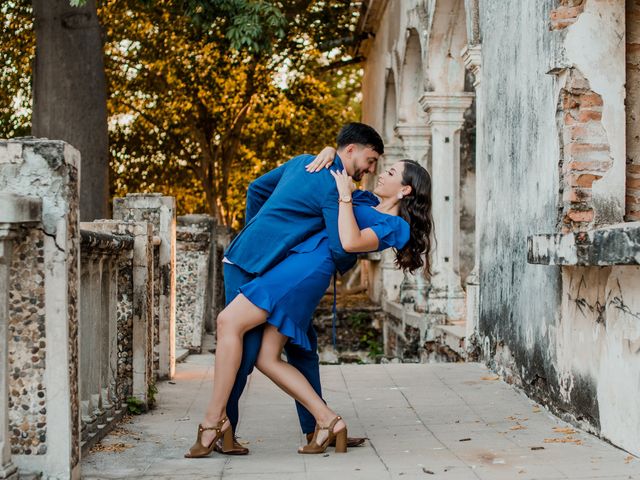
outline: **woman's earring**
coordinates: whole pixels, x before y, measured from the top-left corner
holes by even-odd
[[[404,196],[402,192],[400,192],[397,194],[397,198],[401,200],[401,198],[402,200]]]

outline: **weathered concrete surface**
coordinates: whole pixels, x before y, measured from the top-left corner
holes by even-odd
[[[637,235],[635,224],[622,225],[624,186],[624,3],[607,0],[518,2],[484,1],[480,10],[483,70],[492,74],[482,78],[485,113],[480,130],[483,180],[477,184],[479,205],[483,205],[480,233],[480,333],[486,360],[509,379],[568,420],[600,433],[613,443],[640,455],[640,384],[637,379],[640,371],[640,270],[636,267]],[[573,235],[557,236],[568,231],[563,219],[568,204],[584,204],[588,210],[574,210]],[[527,265],[528,258],[548,265]],[[539,243],[527,246],[528,236]],[[593,231],[593,225],[607,227]]]
[[[243,400],[240,433],[252,452],[247,457],[226,457],[215,453],[208,459],[188,460],[181,457],[195,439],[195,428],[210,393],[213,357],[209,355],[191,355],[186,363],[178,365],[174,383],[159,384],[159,409],[136,418],[103,441],[104,445],[121,443],[128,447],[120,453],[105,451],[92,453],[82,461],[84,479],[147,478],[164,479],[199,478],[252,479],[442,479],[457,480],[492,479],[639,479],[640,460],[588,434],[579,431],[570,435],[552,430],[569,426],[537,406],[512,387],[494,378],[492,373],[480,364],[408,364],[324,366],[321,370],[326,401],[346,418],[352,435],[366,435],[369,439],[366,446],[352,449],[346,454],[298,455],[295,450],[302,441],[292,401],[259,373],[253,374]],[[565,439],[565,443],[545,443],[545,439]]]
[[[564,234],[545,234],[533,235],[528,238],[528,261],[533,264],[573,266],[577,265],[584,266],[640,265],[640,222],[629,222],[594,230]]]

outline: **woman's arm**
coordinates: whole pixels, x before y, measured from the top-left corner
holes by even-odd
[[[371,228],[360,229],[356,221],[353,209],[353,203],[351,199],[352,193],[355,189],[355,185],[351,177],[344,170],[341,172],[330,172],[334,177],[338,191],[339,201],[338,229],[340,240],[345,251],[350,253],[375,251],[378,247],[379,241],[377,236]]]

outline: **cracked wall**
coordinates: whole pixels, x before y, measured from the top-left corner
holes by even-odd
[[[480,330],[485,357],[496,370],[560,416],[636,454],[640,453],[640,412],[637,401],[640,396],[640,268],[631,266],[597,267],[564,267],[527,264],[526,237],[532,234],[578,231],[622,222],[630,194],[636,159],[626,134],[635,127],[635,102],[625,109],[625,77],[635,61],[635,47],[627,41],[625,66],[625,3],[611,0],[551,0],[515,5],[494,0],[485,2],[480,13],[484,70],[492,73],[482,78],[487,107],[482,154],[487,168],[481,194],[486,204],[480,240],[481,269]],[[638,15],[629,17],[629,6],[637,7],[637,2],[628,0],[626,25]]]

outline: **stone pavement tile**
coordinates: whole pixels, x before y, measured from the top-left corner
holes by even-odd
[[[369,436],[366,446],[352,449],[346,454],[335,454],[330,448],[325,455],[297,455],[296,450],[303,440],[293,402],[260,373],[253,374],[241,402],[240,436],[252,451],[246,457],[230,457],[214,454],[209,459],[183,460],[182,455],[193,442],[196,428],[211,393],[212,355],[194,355],[178,366],[175,384],[159,382],[158,409],[122,426],[130,434],[108,437],[105,442],[126,442],[133,446],[120,453],[97,452],[83,459],[83,478],[166,478],[283,479],[403,479],[494,480],[545,479],[627,478],[638,470],[638,460],[625,464],[627,454],[584,432],[575,432],[584,445],[543,443],[545,438],[562,437],[551,428],[567,425],[533,403],[512,387],[498,381],[480,379],[493,376],[485,367],[477,364],[415,365],[322,366],[321,371],[325,400],[346,418],[350,435]],[[524,426],[522,430],[510,430],[516,424]]]

